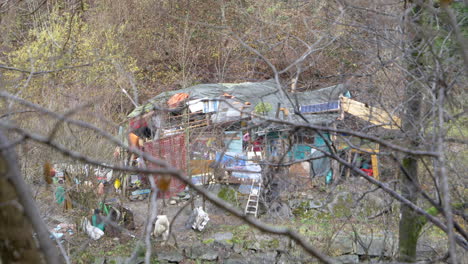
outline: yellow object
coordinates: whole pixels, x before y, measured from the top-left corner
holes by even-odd
[[[341,97],[341,106],[343,111],[360,118],[373,124],[382,126],[383,128],[390,129],[398,129],[401,125],[401,119],[394,115],[392,115],[386,111],[376,107],[372,107],[360,102],[350,99],[346,97]]]
[[[210,164],[214,162],[214,160],[190,160],[190,175],[204,174],[208,174],[213,172],[213,169],[209,167]]]
[[[371,155],[371,159],[373,172],[373,177],[378,180],[379,180],[379,171],[378,160],[377,155]]]
[[[371,162],[373,173],[373,177],[378,180],[380,180],[379,162],[378,155],[379,151],[380,153],[380,147],[378,144],[374,146],[370,146],[362,148],[356,149],[352,148],[348,148],[351,153],[359,153],[363,154],[366,153],[370,153],[371,158]],[[350,146],[346,145],[348,144],[341,143],[338,147],[339,151],[345,149]]]
[[[121,183],[120,179],[116,179],[114,182],[114,187],[116,190],[120,188],[121,184]]]

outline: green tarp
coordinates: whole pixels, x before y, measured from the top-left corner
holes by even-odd
[[[326,142],[326,141],[330,144],[331,142],[329,133],[324,132],[320,134],[322,135],[316,134],[314,142],[314,146],[321,150],[316,150],[312,153],[312,157],[323,157],[318,159],[314,159],[312,162],[312,173],[314,177],[326,176],[326,183],[331,183],[332,179],[332,175],[330,163],[330,158],[326,156],[323,152],[328,152],[329,154],[330,150]]]

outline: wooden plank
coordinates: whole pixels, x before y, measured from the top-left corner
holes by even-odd
[[[383,128],[390,129],[398,129],[401,125],[401,119],[398,117],[387,112],[386,111],[376,107],[372,107],[360,102],[351,99],[346,97],[341,97],[341,106],[343,111],[360,118],[373,124],[382,126]]]
[[[352,152],[348,151],[349,152],[346,152],[347,161],[350,165],[352,161]],[[346,167],[346,171],[345,178],[350,178],[351,169],[348,167]]]
[[[191,160],[190,163],[191,175],[204,174],[213,173],[213,169],[208,166],[213,162],[215,161],[211,160]]]
[[[379,167],[377,155],[371,155],[371,159],[373,172],[373,176],[375,179],[379,180]]]

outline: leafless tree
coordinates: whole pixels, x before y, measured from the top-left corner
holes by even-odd
[[[311,145],[318,152],[336,162],[334,183],[329,196],[335,196],[340,181],[351,181],[342,177],[345,170],[368,183],[369,188],[356,201],[356,205],[367,195],[379,189],[400,205],[401,215],[399,222],[399,261],[416,262],[416,245],[426,223],[432,224],[447,234],[448,262],[458,264],[468,248],[468,236],[464,226],[466,222],[466,198],[459,191],[466,189],[463,160],[452,154],[456,151],[466,151],[465,125],[466,113],[466,43],[460,28],[467,18],[460,18],[448,1],[441,1],[440,8],[431,1],[408,1],[379,6],[386,1],[367,5],[368,1],[349,2],[345,1],[335,1],[327,6],[333,16],[325,23],[346,32],[330,34],[312,29],[304,16],[304,25],[315,38],[307,39],[291,34],[287,39],[272,43],[263,39],[252,40],[251,36],[241,33],[226,21],[220,26],[178,17],[171,18],[185,21],[187,36],[181,45],[187,47],[190,41],[190,25],[213,31],[220,30],[223,38],[233,41],[262,62],[268,70],[284,100],[293,105],[294,114],[301,121],[289,121],[278,118],[271,118],[245,112],[265,122],[280,124],[292,131],[288,141],[302,133],[323,135],[327,133],[345,143],[349,148],[387,160],[388,179],[377,179],[364,173],[354,160],[342,156],[337,141],[325,141],[327,150]],[[28,231],[13,255],[3,255],[8,243],[1,244],[2,258],[10,260],[36,261],[41,253],[47,263],[70,262],[70,257],[60,245],[55,246],[52,241],[18,167],[15,149],[30,142],[41,144],[70,159],[127,173],[140,173],[146,175],[167,174],[184,182],[198,195],[263,232],[285,236],[294,241],[320,262],[333,263],[332,258],[320,250],[315,244],[292,228],[273,226],[250,216],[205,189],[193,184],[186,173],[173,168],[165,162],[137,149],[130,148],[100,127],[73,117],[90,105],[74,108],[63,114],[46,108],[8,92],[1,91],[0,140],[1,157],[0,166],[2,195],[0,202],[1,212],[11,212],[25,224],[16,226]],[[350,66],[343,62],[343,71],[333,78],[344,83],[351,92],[362,96],[366,104],[379,107],[390,115],[397,114],[403,119],[402,126],[389,132],[381,127],[389,124],[370,125],[351,118],[337,127],[312,124],[300,111],[298,103],[291,95],[310,84],[307,77],[325,51],[329,51],[346,44],[347,40],[344,36],[362,38],[348,48],[364,59],[362,65]],[[63,126],[84,130],[106,142],[143,157],[147,162],[157,164],[159,168],[136,168],[118,164],[102,165],[107,160],[74,150],[70,145],[63,144],[58,132]],[[141,241],[146,244],[145,262],[149,264],[152,253],[150,235],[157,211],[155,199],[157,188],[150,176],[152,192],[150,212],[147,216]],[[48,134],[30,129],[15,118],[23,113],[32,113],[48,119],[51,125]],[[271,170],[268,177],[280,177],[292,164],[315,159],[310,157],[299,161],[287,161],[282,158],[264,161],[264,165]],[[69,70],[72,66],[54,70],[22,69],[0,64],[2,72],[13,71],[25,73],[25,87],[34,77]],[[258,23],[260,31],[275,27],[275,23],[264,17],[252,15],[246,21]],[[179,58],[184,69],[184,84],[189,82],[190,59],[185,48]],[[296,55],[285,65],[279,62],[276,52],[279,46]],[[365,142],[380,144],[380,152],[367,148]],[[286,156],[293,144],[285,144],[282,155]],[[136,86],[132,78],[135,102],[139,101]],[[348,139],[344,134],[360,139],[357,144]],[[353,18],[363,16],[363,23],[356,22]],[[222,0],[222,14],[225,15],[225,4]],[[381,217],[385,210],[372,217]],[[8,224],[9,218],[0,218]],[[87,67],[89,64],[72,67]],[[13,234],[4,234],[12,239]]]

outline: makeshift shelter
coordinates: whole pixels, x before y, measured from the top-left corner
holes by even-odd
[[[294,127],[276,122],[265,122],[265,119],[273,118],[295,123],[303,123],[305,118],[309,124],[328,126],[342,119],[344,110],[370,122],[393,128],[392,120],[399,121],[396,117],[376,108],[372,108],[346,97],[349,93],[342,84],[316,90],[297,93],[284,93],[274,80],[254,83],[250,82],[235,84],[201,84],[179,90],[161,93],[147,103],[136,108],[128,115],[131,132],[147,141],[142,146],[155,157],[166,160],[169,164],[193,177],[193,181],[198,184],[204,184],[213,180],[214,169],[221,165],[228,171],[228,182],[250,184],[250,182],[259,180],[261,171],[258,161],[263,160],[301,161],[313,158],[310,167],[310,176],[326,176],[329,183],[332,175],[330,160],[323,152],[328,152],[330,143],[335,139],[328,133],[297,132]],[[183,189],[185,185],[174,179],[168,192],[164,196],[169,197]],[[247,131],[248,126],[256,128]],[[378,112],[378,116],[371,115]],[[218,176],[217,180],[224,179]]]

